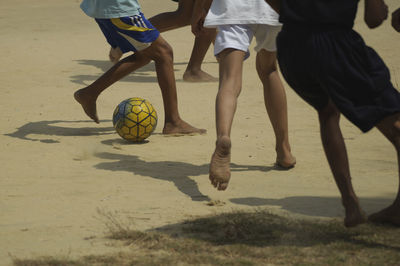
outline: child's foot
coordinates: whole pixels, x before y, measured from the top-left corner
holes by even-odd
[[[109,53],[109,58],[111,62],[115,64],[116,63],[117,63],[122,56],[123,54],[119,47],[113,48],[112,46]]]
[[[182,120],[180,120],[180,121],[176,123],[166,122],[163,129],[163,134],[179,135],[182,134],[188,135],[193,134],[205,134],[207,131],[204,129],[199,129],[194,127]]]
[[[284,169],[290,169],[294,167],[296,163],[296,159],[292,154],[290,150],[291,149],[282,149],[280,152],[277,148],[277,154],[276,161],[275,165]]]
[[[367,218],[366,213],[361,210],[358,212],[353,213],[349,214],[346,214],[346,218],[345,216],[344,223],[345,227],[354,227],[360,224],[366,223],[368,219]]]
[[[400,226],[400,209],[398,208],[393,205],[390,206],[378,212],[373,214],[368,217],[368,220],[374,223],[385,223]]]
[[[229,137],[222,137],[217,140],[216,147],[211,160],[209,172],[209,178],[211,182],[214,187],[218,188],[218,190],[224,190],[227,188],[230,178],[230,159],[231,141]]]
[[[87,115],[97,123],[99,123],[99,120],[97,115],[96,104],[97,97],[94,97],[86,93],[85,94],[85,89],[80,89],[74,93],[74,97],[77,102],[81,104],[84,111]]]
[[[218,78],[214,77],[207,73],[201,70],[197,71],[194,71],[186,70],[183,76],[183,80],[187,82],[214,82],[218,81]]]
[[[353,200],[355,201],[351,201],[351,203],[344,204],[345,208],[345,216],[344,223],[345,227],[354,227],[360,224],[367,222],[367,217],[365,213],[361,208],[359,205],[357,200]]]

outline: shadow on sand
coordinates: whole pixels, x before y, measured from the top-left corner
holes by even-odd
[[[231,199],[231,202],[237,204],[255,207],[278,206],[282,209],[290,212],[308,216],[329,217],[335,217],[344,215],[344,210],[342,206],[340,197],[324,197],[302,196],[298,196],[294,197],[288,197],[280,199],[256,198],[257,197],[237,198]],[[391,204],[392,200],[388,198],[359,198],[360,202],[365,211],[372,212],[385,208]]]
[[[58,140],[48,138],[44,139],[29,137],[29,135],[61,136],[83,136],[104,135],[115,134],[115,131],[113,127],[77,127],[61,126],[56,124],[64,124],[73,125],[86,123],[89,124],[93,124],[92,120],[79,121],[63,120],[53,120],[49,121],[30,122],[18,128],[15,132],[3,135],[11,137],[18,138],[23,140],[38,141],[45,143],[59,143]],[[111,120],[102,120],[99,122],[111,122]]]
[[[102,159],[112,160],[112,162],[103,162],[96,165],[94,168],[112,171],[123,171],[130,172],[136,175],[145,176],[166,181],[173,182],[177,189],[189,197],[194,201],[210,201],[210,198],[200,192],[197,183],[191,178],[197,176],[208,175],[209,164],[197,165],[183,162],[169,161],[146,162],[135,155],[127,155],[103,152],[104,153],[97,153],[96,156]],[[274,167],[258,166],[253,166],[239,165],[232,163],[231,166],[232,171],[258,171],[267,172],[275,169]]]
[[[342,223],[337,220],[327,221],[305,219],[300,219],[273,214],[263,210],[248,212],[235,212],[225,213],[199,218],[157,228],[154,230],[174,237],[203,240],[219,246],[237,244],[259,247],[309,247],[318,246],[322,247],[332,244],[338,251],[351,247],[359,249],[369,248],[386,249],[399,252],[400,248],[396,235],[398,235],[397,227],[379,226],[368,224],[362,225],[350,230],[344,227]],[[383,241],[375,235],[382,235],[387,237],[388,241]],[[391,242],[390,238],[397,240]]]

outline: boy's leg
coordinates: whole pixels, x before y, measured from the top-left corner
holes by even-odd
[[[216,33],[216,29],[208,29],[199,36],[196,36],[195,39],[194,44],[189,62],[183,76],[183,80],[190,82],[213,82],[218,80],[218,78],[212,76],[201,69],[202,64],[206,54],[211,44],[215,38]]]
[[[179,115],[178,109],[176,88],[173,67],[172,49],[160,35],[148,48],[137,52],[127,57],[120,61],[111,68],[98,79],[87,87],[79,90],[74,94],[75,98],[82,106],[86,114],[97,123],[99,122],[96,110],[96,101],[100,93],[117,81],[130,73],[154,60],[155,62],[158,80],[162,92],[165,114],[165,121],[163,131],[164,134],[180,134],[205,133],[205,129],[198,129],[193,127],[181,119]]]
[[[159,14],[149,19],[150,23],[160,32],[164,32],[170,30],[176,29],[185,26],[189,25],[194,4],[194,0],[180,0],[179,5],[177,10],[173,12],[167,12]],[[123,53],[119,47],[114,47],[116,48],[111,47],[109,53],[110,62],[117,63],[121,57],[122,57]]]
[[[158,83],[162,93],[165,115],[165,121],[163,131],[164,134],[182,134],[201,133],[205,133],[206,129],[199,129],[192,126],[181,119],[178,110],[178,106],[176,84],[173,67],[173,51],[170,46],[160,35],[156,41],[148,48],[142,51],[148,57],[153,60],[154,60],[157,74]]]
[[[224,49],[219,55],[219,71],[220,79],[219,89],[216,100],[216,122],[217,136],[216,147],[211,159],[209,177],[212,184],[220,190],[224,190],[227,188],[230,177],[230,155],[231,143],[230,136],[233,119],[236,109],[237,103],[237,99],[240,93],[242,84],[242,69],[245,52],[233,49]]]
[[[216,33],[215,29],[210,29],[200,36],[195,37],[194,43],[190,59],[182,79],[189,82],[204,82],[217,81],[218,79],[203,71],[201,68],[204,58],[212,42],[215,38]],[[161,32],[163,32],[179,28],[190,25],[194,6],[194,0],[180,0],[179,5],[177,10],[173,12],[167,12],[156,15],[149,19],[152,25]]]
[[[81,104],[86,114],[97,123],[99,123],[96,107],[96,103],[97,99],[101,92],[108,88],[117,81],[121,79],[130,73],[147,64],[152,60],[147,56],[142,53],[138,52],[131,55],[118,62],[106,72],[91,84],[88,86],[75,92],[74,96],[77,101]]]
[[[289,142],[288,129],[287,104],[285,91],[277,70],[276,56],[276,52],[270,52],[262,48],[257,54],[256,59],[256,67],[259,77],[263,84],[264,94],[264,102],[275,134],[276,142],[275,148],[277,153],[276,164],[279,166],[286,168],[290,168],[294,166],[296,162],[295,157],[291,154],[291,150]]]
[[[398,163],[399,179],[399,186],[398,190],[397,195],[393,203],[388,207],[379,212],[376,213],[369,216],[369,220],[373,222],[382,223],[390,223],[395,225],[400,226],[400,114],[396,114],[386,118],[379,123],[377,127],[395,147],[397,154]]]
[[[189,25],[191,21],[192,13],[194,5],[194,0],[179,0],[178,10],[171,12],[167,12],[161,13],[150,18],[149,20],[151,24],[161,32],[163,32],[183,27]]]
[[[366,217],[359,204],[358,199],[353,189],[350,173],[348,158],[344,140],[339,125],[340,113],[331,101],[323,109],[318,112],[319,116],[320,128],[322,142],[326,156],[335,180],[341,194],[342,199],[342,203],[345,209],[345,219],[344,223],[346,227],[352,227],[367,221]]]

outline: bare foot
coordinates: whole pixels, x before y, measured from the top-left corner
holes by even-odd
[[[385,223],[400,226],[400,209],[397,207],[393,205],[390,206],[378,212],[373,214],[368,217],[368,220],[374,223]]]
[[[288,170],[286,169],[290,169],[294,167],[296,163],[296,159],[292,154],[290,150],[291,149],[282,149],[282,151],[280,151],[277,149],[276,148],[277,154],[276,161],[275,165],[279,167]]]
[[[201,134],[205,134],[207,131],[204,129],[199,129],[194,127],[182,120],[180,120],[180,121],[176,123],[166,122],[163,129],[163,134],[178,135],[182,135]]]
[[[218,81],[218,78],[214,77],[207,73],[201,70],[195,71],[186,70],[183,76],[183,80],[187,82],[214,82]]]
[[[222,137],[217,140],[216,147],[211,160],[209,172],[209,178],[213,186],[220,190],[226,190],[230,179],[230,159],[231,141],[229,137]]]
[[[99,120],[97,114],[96,103],[97,97],[94,97],[89,94],[85,93],[85,89],[80,89],[74,93],[74,97],[77,102],[80,103],[85,113],[92,119],[97,123],[99,123]]]
[[[361,208],[358,202],[358,200],[352,200],[347,203],[348,204],[343,204],[345,208],[345,216],[344,223],[345,227],[354,227],[360,224],[367,222],[367,217],[365,213]]]
[[[119,47],[113,48],[112,46],[109,53],[109,58],[111,62],[115,64],[116,63],[117,63],[122,56],[123,54]]]
[[[344,223],[345,227],[354,227],[360,224],[367,222],[367,217],[364,211],[360,210],[357,212],[355,212],[347,214],[344,220]]]

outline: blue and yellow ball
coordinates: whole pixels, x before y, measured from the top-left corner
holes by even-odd
[[[148,100],[137,97],[133,97],[135,98],[130,98],[123,101],[115,108],[113,115],[113,124],[115,129],[120,136],[124,139],[128,141],[137,142],[141,142],[147,138],[152,134],[156,127],[157,123],[157,115],[156,111],[152,105]]]

